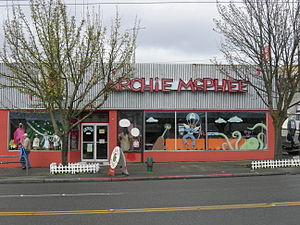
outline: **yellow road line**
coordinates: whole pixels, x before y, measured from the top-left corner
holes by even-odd
[[[124,213],[140,213],[159,212],[163,212],[186,211],[192,211],[215,210],[220,210],[239,209],[260,208],[277,207],[296,206],[300,206],[300,201],[296,201],[294,202],[284,202],[264,203],[242,204],[223,205],[201,206],[179,207],[152,208],[148,208],[126,209],[118,209],[96,210],[84,210],[62,211],[43,211],[21,212],[0,212],[0,216],[15,216],[30,215],[34,216],[37,215],[41,216],[48,215],[48,216],[53,215],[69,215],[92,214],[101,214]]]

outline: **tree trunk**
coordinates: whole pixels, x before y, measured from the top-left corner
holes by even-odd
[[[62,150],[61,154],[62,154],[61,156],[62,164],[65,165],[68,163],[68,158],[69,142],[69,134],[67,133],[63,135],[62,138]]]
[[[275,138],[274,145],[275,143],[274,149],[275,147],[274,152],[274,159],[282,159],[282,141],[281,132],[281,128],[275,127],[274,128],[274,140]]]

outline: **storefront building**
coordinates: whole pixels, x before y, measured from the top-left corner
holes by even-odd
[[[214,65],[164,64],[137,64],[134,76],[130,79],[120,81],[102,109],[94,113],[70,133],[69,162],[99,162],[108,163],[113,148],[118,145],[123,148],[128,162],[143,162],[149,157],[153,157],[155,162],[200,161],[251,160],[274,158],[274,151],[272,119],[263,103],[256,95],[253,89],[243,81],[234,79],[234,74],[222,75]],[[0,112],[0,155],[18,154],[14,141],[22,132],[26,132],[35,144],[30,156],[32,165],[37,167],[48,166],[52,162],[61,162],[60,139],[54,134],[49,117],[42,110],[38,112],[31,110],[28,106],[31,100],[28,96],[2,90],[1,101],[11,105],[8,109],[3,107]]]

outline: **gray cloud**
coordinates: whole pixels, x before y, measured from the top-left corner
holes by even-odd
[[[140,31],[139,35],[137,60],[139,60],[138,56],[142,56],[144,61],[159,61],[159,57],[164,57],[160,60],[166,61],[167,53],[171,54],[169,58],[175,61],[186,61],[190,59],[202,61],[209,62],[209,59],[219,55],[218,46],[219,39],[217,33],[213,31],[214,26],[213,19],[218,16],[215,4],[210,4],[206,5],[200,4],[180,4],[178,5],[165,5],[125,7],[120,7],[119,10],[124,18],[128,12],[131,15],[137,15],[141,20],[141,26],[145,28]],[[158,54],[154,54],[156,49]],[[146,55],[148,55],[148,60],[146,59]]]
[[[138,47],[136,57],[137,62],[190,62],[209,63],[213,57],[220,57],[220,53],[218,49],[219,43],[219,35],[213,31],[214,25],[213,18],[218,17],[216,4],[174,4],[124,5],[101,5],[100,9],[102,13],[104,24],[109,25],[115,14],[117,7],[122,20],[122,25],[126,28],[132,28],[136,17],[141,20],[141,26],[143,29],[139,30],[138,43]],[[70,13],[75,13],[78,18],[89,10],[97,9],[100,5],[91,5],[84,7],[79,3],[85,3],[100,2],[95,0],[66,0],[65,3],[77,3],[77,6],[72,5],[68,5]],[[129,0],[107,0],[104,2],[129,2]],[[2,7],[1,11],[7,10]],[[143,0],[145,3],[147,0]]]

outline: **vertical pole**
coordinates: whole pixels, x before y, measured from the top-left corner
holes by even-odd
[[[23,156],[25,160],[26,174],[28,177],[28,157],[27,159],[28,155],[25,156]]]

